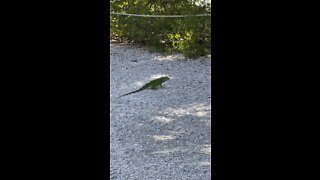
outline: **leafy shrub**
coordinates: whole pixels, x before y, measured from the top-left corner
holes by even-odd
[[[188,57],[194,58],[211,53],[211,16],[193,16],[180,18],[156,17],[146,17],[126,16],[110,14],[110,30],[112,34],[111,36],[115,36],[128,39],[130,42],[139,43],[152,47],[165,53],[179,52],[182,53]],[[186,0],[111,0],[110,3],[111,12],[134,14],[159,15],[186,15],[207,14],[211,12],[210,8],[207,6],[197,6],[193,0],[193,2]],[[198,0],[196,1],[200,2],[203,0]]]

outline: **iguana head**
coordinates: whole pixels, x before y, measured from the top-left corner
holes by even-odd
[[[163,82],[168,81],[170,78],[166,76],[164,77],[159,78],[159,80],[161,80]]]

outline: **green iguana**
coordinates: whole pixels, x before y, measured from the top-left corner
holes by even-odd
[[[150,81],[150,82],[145,84],[144,86],[139,89],[123,95],[121,96],[119,96],[119,98],[127,95],[131,94],[147,89],[155,89],[159,87],[162,88],[162,83],[163,83],[169,80],[170,78],[166,76],[160,78]]]

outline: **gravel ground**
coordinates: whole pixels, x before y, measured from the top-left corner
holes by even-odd
[[[111,74],[110,81],[111,89],[110,94],[111,98],[110,111],[110,179],[127,180],[142,180],[146,179],[157,180],[204,180],[211,179],[211,57],[205,57],[194,60],[189,60],[179,55],[164,56],[157,53],[150,53],[145,49],[130,45],[110,44],[110,56]],[[164,83],[163,89],[142,91],[120,98],[116,97],[140,88],[143,84],[164,75],[168,75],[171,79]]]

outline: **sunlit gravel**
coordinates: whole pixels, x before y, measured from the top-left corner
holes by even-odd
[[[186,59],[180,55],[165,56],[157,53],[151,53],[143,48],[131,45],[110,44],[110,94],[111,98],[110,107],[110,179],[129,180],[181,180],[207,180],[211,179],[211,61],[210,56],[192,60]],[[140,88],[143,84],[161,76],[170,76],[170,80],[165,82],[162,89],[141,91],[124,97],[117,98],[121,95]]]

